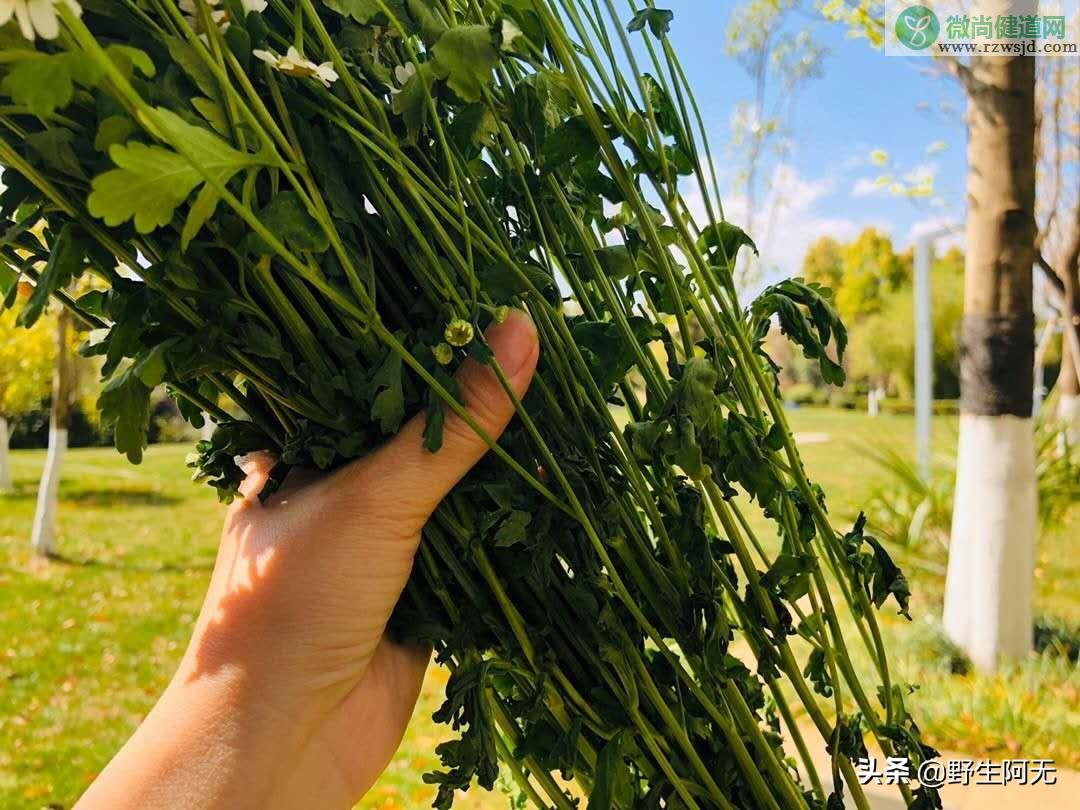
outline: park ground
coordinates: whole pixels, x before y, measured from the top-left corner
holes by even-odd
[[[61,493],[59,546],[64,559],[47,562],[31,559],[28,541],[43,452],[14,452],[15,492],[0,496],[0,808],[68,808],[143,717],[166,684],[183,650],[210,574],[223,510],[206,488],[190,484],[183,460],[188,448],[178,445],[151,446],[141,467],[132,467],[111,449],[73,450],[66,459]],[[1060,768],[1080,769],[1080,667],[1057,646],[993,676],[964,671],[937,626],[943,586],[944,552],[931,547],[899,556],[915,590],[911,623],[891,616],[884,623],[893,671],[898,678],[921,685],[909,702],[930,743],[971,759],[1052,758]],[[867,446],[910,449],[914,430],[910,417],[890,415],[872,419],[856,412],[807,409],[791,413],[809,470],[829,495],[830,510],[838,524],[851,519],[884,475],[866,453]],[[438,705],[445,674],[431,669],[414,721],[394,763],[360,806],[364,810],[408,810],[429,806],[433,793],[420,776],[438,764],[432,752],[445,733],[428,719]],[[1037,554],[1037,611],[1045,625],[1067,628],[1080,627],[1080,508],[1075,506],[1063,525],[1042,535]],[[1080,808],[1080,784],[1072,773],[1055,794],[1013,792],[1017,807]],[[977,801],[972,788],[967,798],[946,794],[946,807],[1007,809],[1009,800],[987,788]],[[955,447],[955,421],[942,416],[934,424],[934,451],[946,458]],[[506,808],[507,796],[474,791],[455,805],[462,808]]]

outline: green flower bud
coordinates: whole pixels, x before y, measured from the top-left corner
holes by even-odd
[[[448,344],[444,342],[441,342],[433,348],[433,353],[435,358],[438,363],[445,366],[449,364],[453,359],[453,348]]]
[[[510,308],[504,304],[494,309],[493,314],[494,319],[497,324],[501,324],[505,322],[509,315]]]
[[[474,330],[471,324],[466,320],[459,318],[453,318],[447,326],[444,332],[444,337],[447,343],[454,347],[463,347],[471,343],[474,338]]]

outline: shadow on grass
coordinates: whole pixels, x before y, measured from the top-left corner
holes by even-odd
[[[59,499],[59,503],[81,507],[100,508],[148,507],[171,506],[181,502],[182,498],[148,488],[117,488],[113,487],[73,490],[65,490],[62,485]],[[0,494],[0,502],[33,502],[37,497],[37,484],[30,482],[20,482],[11,490]]]
[[[1034,634],[1034,649],[1040,654],[1047,654],[1059,655],[1074,663],[1080,662],[1080,626],[1072,626],[1059,619],[1044,616],[1037,619],[1035,623]]]
[[[178,563],[166,562],[155,564],[143,564],[112,559],[99,559],[91,557],[78,557],[66,555],[62,553],[49,554],[49,561],[57,564],[81,568],[123,571],[142,573],[188,573],[210,571],[215,567],[213,561],[185,563]]]

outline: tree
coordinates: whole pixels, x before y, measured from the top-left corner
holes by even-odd
[[[896,291],[911,277],[911,258],[905,259],[894,252],[891,238],[872,227],[867,227],[851,242],[843,245],[828,237],[823,237],[812,244],[804,258],[803,273],[807,280],[824,284],[832,289],[834,303],[841,317],[848,326],[853,326],[861,319],[880,310],[886,297]]]
[[[56,555],[55,538],[55,518],[63,458],[67,448],[70,416],[77,387],[75,359],[71,350],[72,323],[73,317],[69,309],[62,307],[56,318],[55,343],[56,356],[52,381],[49,440],[45,465],[39,487],[31,540],[31,545],[35,554],[42,556],[52,556]]]
[[[1032,404],[1034,347],[1033,266],[1040,257],[1036,235],[1036,57],[977,54],[965,61],[951,54],[935,54],[936,65],[960,82],[967,100],[968,150],[964,315],[961,330],[961,409],[955,498],[944,610],[945,632],[983,669],[994,669],[1004,660],[1019,658],[1030,650],[1033,638],[1032,601],[1037,502]],[[893,28],[881,0],[829,0],[822,11],[879,45]],[[992,19],[1006,10],[1000,0],[977,0],[967,12],[969,16],[987,15]]]
[[[855,323],[849,333],[849,378],[866,379],[903,397],[912,397],[914,392],[915,331],[914,326],[914,292],[910,279],[897,291],[884,297],[879,310]],[[933,263],[931,270],[931,287],[934,293],[934,305],[932,315],[934,396],[953,398],[958,395],[958,340],[962,311],[964,254],[954,247]]]
[[[9,463],[9,421],[40,406],[49,394],[50,379],[55,357],[54,328],[55,318],[45,317],[29,330],[15,325],[16,313],[10,310],[0,312],[0,492],[11,490],[12,486]]]
[[[842,255],[842,246],[837,240],[829,236],[822,236],[809,245],[803,260],[802,275],[809,281],[819,283],[835,291],[839,288],[843,278]]]
[[[1034,344],[1032,274],[1035,261],[1035,60],[1027,56],[974,56],[968,65],[954,64],[968,97],[968,173],[964,313],[961,332],[961,407],[955,500],[944,608],[945,631],[981,668],[994,669],[1002,660],[1020,658],[1031,649],[1033,634],[1032,596],[1037,504],[1032,407]]]

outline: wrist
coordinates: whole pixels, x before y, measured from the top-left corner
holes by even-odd
[[[80,810],[135,808],[227,808],[234,809],[309,806],[348,807],[348,800],[336,800],[338,781],[332,773],[316,773],[321,759],[309,756],[317,732],[314,724],[276,702],[247,674],[233,666],[194,676],[190,667],[182,666],[157,704],[127,744],[96,781],[79,805]],[[125,797],[118,805],[115,797]]]

